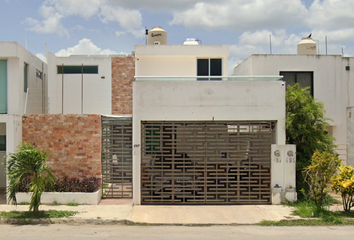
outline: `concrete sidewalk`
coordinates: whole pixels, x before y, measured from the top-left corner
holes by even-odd
[[[291,215],[293,208],[280,205],[254,205],[232,206],[137,206],[127,202],[119,205],[104,205],[102,204],[94,206],[90,205],[70,206],[62,205],[55,206],[47,205],[41,205],[39,210],[65,210],[78,211],[79,213],[68,219],[63,219],[53,222],[90,223],[106,223],[129,222],[153,224],[194,224],[198,225],[209,224],[256,224],[264,220],[272,220],[276,221],[290,218],[295,219],[299,218]],[[0,211],[28,211],[28,205],[20,205],[16,206],[1,204]]]

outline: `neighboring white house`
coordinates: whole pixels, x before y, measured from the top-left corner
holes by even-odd
[[[111,114],[112,110],[112,87],[111,56],[99,55],[74,55],[67,57],[58,57],[49,51],[48,56],[48,70],[50,77],[49,86],[49,114],[56,114],[60,113],[67,114]]]
[[[354,89],[354,75],[351,73],[354,68],[354,58],[343,57],[338,55],[316,55],[316,50],[315,53],[290,55],[288,54],[256,54],[252,55],[234,69],[234,75],[238,76],[247,75],[283,75],[285,83],[290,84],[297,82],[304,87],[309,87],[314,98],[324,103],[327,117],[334,121],[329,121],[330,126],[329,133],[336,138],[336,144],[338,144],[338,151],[345,162],[354,166],[354,130],[353,126],[349,124],[348,119],[353,118],[351,114],[352,110],[350,110],[354,105],[354,99],[350,96]]]
[[[22,139],[22,114],[42,114],[47,113],[47,67],[45,63],[16,42],[0,42],[0,160],[6,154],[14,152],[18,144]],[[0,188],[4,188],[6,185],[5,175],[2,167],[0,167]]]

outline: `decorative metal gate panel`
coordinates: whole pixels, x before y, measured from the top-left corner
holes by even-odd
[[[201,122],[142,122],[142,132],[141,147],[142,151],[141,164],[141,204],[271,204],[270,172],[271,162],[270,156],[274,135],[274,122]]]
[[[102,191],[102,198],[132,198],[132,118],[122,117],[102,117]]]

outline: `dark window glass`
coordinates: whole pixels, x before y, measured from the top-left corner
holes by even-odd
[[[42,79],[42,72],[41,72],[38,70],[36,70],[36,77]]]
[[[28,64],[24,63],[24,92],[27,92],[28,84]]]
[[[98,66],[80,66],[82,65],[74,66],[59,66],[61,65],[57,66],[57,70],[58,74],[98,74]]]
[[[313,86],[313,72],[282,72],[281,70],[280,75],[281,75],[285,78],[282,79],[286,82],[286,86],[290,85],[294,85],[295,83],[299,83],[301,87],[306,88],[304,87],[309,87],[309,90],[312,96],[313,96],[314,91]]]
[[[222,74],[222,63],[221,59],[210,59],[210,76],[221,76]]]
[[[209,76],[209,59],[198,59],[197,62],[197,76]]]
[[[6,151],[6,136],[0,136],[0,151]]]

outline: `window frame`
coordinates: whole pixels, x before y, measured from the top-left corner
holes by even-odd
[[[57,74],[99,74],[99,65],[57,65]]]
[[[298,84],[298,74],[303,74],[305,73],[310,74],[311,80],[311,86],[304,86],[306,87],[310,87],[310,93],[313,97],[314,95],[314,72],[312,71],[279,71],[279,75],[282,76],[284,76],[283,73],[294,74],[295,85],[297,82]],[[286,79],[283,78],[283,79],[286,84],[286,88],[288,84],[287,85]],[[303,87],[302,85],[301,87]]]
[[[221,58],[197,58],[196,69],[196,74],[197,76],[206,77],[212,77],[210,78],[199,78],[196,80],[201,81],[206,81],[221,80],[221,78],[214,78],[217,77],[221,77],[223,74],[223,59]],[[203,61],[207,60],[207,67],[208,71],[207,75],[203,74],[199,74],[199,61]],[[212,64],[213,60],[219,60],[220,62],[220,75],[212,74],[212,70],[213,70]]]
[[[24,92],[27,93],[28,85],[28,77],[29,73],[28,75],[29,69],[29,64],[25,62],[24,63]]]

